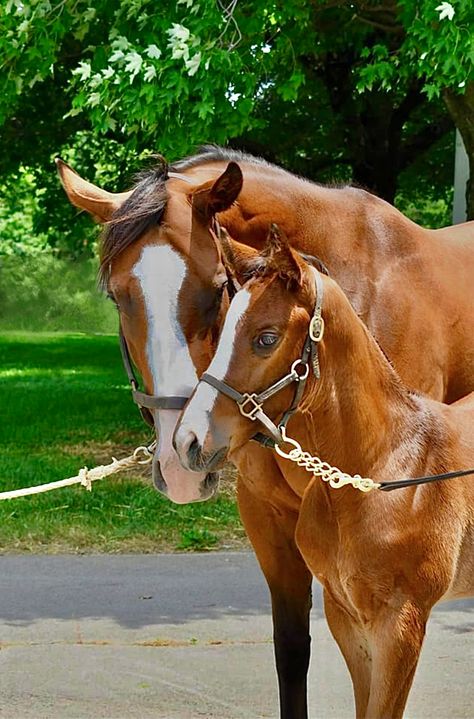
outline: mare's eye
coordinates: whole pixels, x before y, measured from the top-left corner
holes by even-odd
[[[258,348],[267,349],[271,347],[277,343],[279,338],[277,334],[272,332],[265,332],[257,337],[255,344]]]
[[[108,293],[107,291],[107,298],[111,301],[112,301],[114,305],[118,308],[118,304],[116,299],[114,295],[109,291]]]
[[[225,290],[228,285],[228,281],[226,279],[217,289],[217,293],[219,298],[222,298],[223,294]]]

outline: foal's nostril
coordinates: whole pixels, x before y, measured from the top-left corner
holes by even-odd
[[[181,430],[173,436],[172,444],[177,454],[182,458],[187,458],[196,453],[198,446],[198,439],[194,432],[190,431],[186,432]]]
[[[190,462],[197,457],[200,453],[200,449],[198,439],[194,433],[190,432],[185,441],[183,448],[184,452],[187,457]]]

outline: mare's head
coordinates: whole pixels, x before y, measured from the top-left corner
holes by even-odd
[[[122,330],[132,358],[141,375],[146,393],[160,397],[190,396],[202,372],[208,365],[214,352],[219,330],[228,305],[227,278],[220,243],[213,230],[213,215],[230,207],[239,194],[242,184],[242,175],[238,165],[231,162],[218,178],[198,185],[189,184],[184,177],[169,173],[165,164],[144,174],[131,191],[118,194],[110,193],[84,180],[62,161],[57,163],[63,185],[72,204],[88,212],[104,225],[101,249],[100,275],[103,286],[118,308]],[[157,448],[153,463],[153,478],[156,487],[177,504],[202,500],[211,496],[217,486],[217,476],[204,471],[192,472],[183,470],[172,444],[172,437],[180,410],[151,409],[157,436]]]
[[[280,231],[273,226],[261,253],[245,259],[247,266],[234,268],[240,276],[247,274],[250,278],[232,300],[226,316],[216,352],[207,372],[215,378],[225,383],[241,394],[258,394],[289,373],[293,363],[301,358],[310,323],[315,307],[317,270],[292,249]],[[213,385],[200,381],[181,418],[175,434],[174,442],[184,468],[205,470],[218,467],[223,460],[248,442],[255,433],[263,429],[259,421],[253,421],[242,415],[235,400],[221,393]],[[263,408],[268,417],[276,424],[291,404],[296,390],[294,382],[266,400]],[[314,377],[310,371],[300,406],[304,408],[315,387]]]

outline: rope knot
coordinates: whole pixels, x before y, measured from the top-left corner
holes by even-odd
[[[89,471],[87,467],[86,467],[79,469],[79,473],[78,475],[80,482],[81,485],[88,491],[92,491],[92,482],[89,476]]]

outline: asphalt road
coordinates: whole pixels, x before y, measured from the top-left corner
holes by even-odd
[[[276,684],[271,641],[271,624],[267,589],[253,556],[246,553],[218,553],[203,555],[88,556],[0,556],[0,717],[12,719],[103,719],[195,719],[253,719],[278,716]],[[441,719],[474,718],[474,600],[441,605],[432,615],[424,649],[406,715],[414,719]],[[348,719],[354,715],[350,679],[339,652],[326,627],[322,613],[320,590],[316,587],[312,622],[313,650],[310,677],[310,716],[314,719]]]

